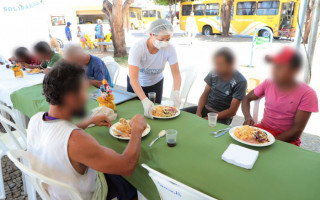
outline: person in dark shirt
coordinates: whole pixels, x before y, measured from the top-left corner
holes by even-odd
[[[107,81],[111,87],[113,87],[113,83],[110,76],[109,72],[104,62],[99,58],[95,56],[88,54],[84,52],[78,47],[72,46],[74,47],[69,47],[66,53],[66,60],[67,60],[78,65],[84,66],[84,67],[86,71],[87,78],[89,79],[90,84],[98,88],[102,85],[102,81],[103,79],[107,80]]]
[[[243,75],[235,69],[235,58],[230,48],[220,48],[213,56],[213,60],[214,68],[205,78],[206,86],[199,100],[198,106],[190,107],[182,110],[196,114],[200,117],[207,118],[207,114],[210,112],[218,112],[218,122],[223,123],[229,125],[232,121],[233,116],[235,116],[240,104],[246,93],[247,86],[247,82]]]

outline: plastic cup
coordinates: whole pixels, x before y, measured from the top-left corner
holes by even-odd
[[[208,112],[208,125],[211,127],[215,127],[217,123],[218,113],[214,112],[210,112],[209,114]]]
[[[167,144],[169,147],[173,147],[176,146],[176,140],[178,132],[179,131],[172,129],[170,129],[166,131],[166,138]]]
[[[153,102],[154,104],[156,100],[156,92],[149,92],[148,95],[149,100]]]

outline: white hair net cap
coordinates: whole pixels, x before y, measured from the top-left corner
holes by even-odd
[[[171,23],[168,20],[164,19],[158,19],[154,21],[150,24],[150,25],[148,29],[149,31],[149,33],[151,33],[155,35],[169,35],[173,34],[173,27]]]

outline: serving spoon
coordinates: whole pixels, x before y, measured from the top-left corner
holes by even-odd
[[[165,130],[161,130],[158,135],[158,137],[153,140],[149,145],[150,148],[157,140],[166,135],[166,131]]]

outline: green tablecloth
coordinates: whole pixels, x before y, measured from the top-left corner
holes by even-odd
[[[178,118],[170,120],[146,120],[152,127],[150,134],[142,139],[139,163],[133,175],[126,179],[131,183],[150,200],[160,199],[158,193],[146,170],[141,167],[141,163],[147,163],[150,167],[202,192],[219,199],[232,200],[269,200],[298,199],[320,199],[320,155],[277,140],[272,146],[264,148],[250,148],[260,151],[258,159],[251,171],[226,163],[220,157],[230,143],[239,144],[227,134],[219,138],[215,138],[208,133],[225,127],[219,123],[216,128],[208,127],[207,121],[188,113],[182,112]],[[15,91],[11,96],[14,107],[30,117],[40,111],[45,111],[49,108],[42,95],[41,84]],[[85,130],[98,140],[100,144],[113,149],[120,153],[126,148],[127,142],[113,138],[105,127],[95,127]],[[150,148],[147,146],[157,135],[160,130],[172,128],[178,130],[177,146],[173,148],[166,147],[165,137],[161,139]],[[131,118],[137,113],[143,114],[143,109],[141,104],[137,99],[118,105],[118,117]],[[97,102],[90,100],[89,109],[98,106]]]

